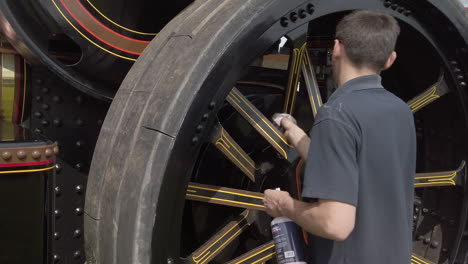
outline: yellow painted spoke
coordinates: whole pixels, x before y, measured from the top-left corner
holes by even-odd
[[[420,110],[434,101],[438,99],[442,96],[449,92],[448,86],[447,85],[444,79],[444,75],[443,72],[442,72],[437,82],[425,91],[408,102],[407,103],[411,109],[414,113]]]
[[[466,173],[466,164],[464,160],[459,168],[453,171],[438,172],[432,173],[422,173],[416,174],[415,181],[415,187],[418,188],[425,187],[448,186],[454,186],[458,185],[461,186],[463,185]]]
[[[196,264],[203,264],[207,263],[217,256],[218,254],[236,238],[248,227],[252,224],[253,220],[252,213],[248,210],[243,211],[237,218],[229,223],[213,236],[205,243],[199,248],[191,254],[189,258],[189,262]]]
[[[256,165],[252,159],[248,155],[234,140],[227,132],[222,126],[218,125],[215,129],[212,139],[212,143],[237,167],[247,176],[253,181],[255,181],[255,174],[257,170]]]

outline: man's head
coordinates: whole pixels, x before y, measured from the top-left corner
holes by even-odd
[[[391,16],[381,13],[364,10],[359,11],[355,11],[349,14],[342,19],[337,26],[336,31],[336,37],[333,55],[334,63],[339,65],[344,62],[359,70],[367,70],[378,73],[390,67],[396,58],[396,54],[394,51],[397,38],[400,32],[398,22]],[[336,71],[340,67],[334,67]]]

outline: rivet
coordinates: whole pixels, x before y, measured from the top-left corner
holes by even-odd
[[[60,187],[56,186],[54,189],[56,196],[60,196],[61,195],[61,191]]]
[[[298,13],[299,14],[299,18],[303,19],[304,18],[308,15],[307,14],[305,10],[304,9],[300,9]]]
[[[282,17],[280,20],[280,23],[282,27],[287,27],[288,25],[288,19],[286,17]]]
[[[412,11],[408,10],[406,10],[402,13],[406,16],[410,16],[412,13]]]
[[[437,248],[439,246],[439,242],[435,241],[432,241],[430,245],[431,248]]]
[[[43,131],[39,128],[35,128],[34,131],[36,133],[42,134]]]
[[[62,165],[58,163],[55,165],[55,170],[58,175],[60,173],[62,169]]]
[[[454,68],[453,71],[455,73],[460,73],[461,71],[461,69],[459,68]]]
[[[417,235],[417,240],[419,240],[419,241],[424,239],[424,236],[423,235],[419,235],[418,237]]]
[[[83,165],[81,163],[77,163],[76,165],[75,163],[75,168],[77,171],[81,171],[83,169]]]
[[[44,83],[42,79],[36,79],[35,83],[36,82],[38,84],[43,84]]]
[[[40,90],[44,93],[47,94],[49,91],[50,90],[46,87],[44,87]]]
[[[32,154],[31,153],[33,159],[40,159],[41,155],[41,152],[36,150],[37,151],[33,151]]]
[[[75,188],[75,192],[79,194],[81,194],[83,190],[83,186],[81,185],[77,185]]]
[[[73,253],[73,257],[76,259],[79,259],[81,256],[81,252],[80,251],[76,251]]]
[[[53,149],[54,154],[58,154],[59,152],[59,147],[58,146],[54,146]]]
[[[397,10],[397,11],[401,13],[406,9],[403,7],[398,7]]]
[[[41,105],[42,109],[47,110],[49,109],[49,105],[47,104],[43,104]]]
[[[209,110],[213,110],[214,109],[216,104],[214,103],[216,102],[210,102],[209,107],[208,105]]]
[[[396,10],[398,6],[397,4],[392,4],[391,7],[393,10]]]
[[[61,213],[60,210],[56,209],[55,211],[54,209],[55,218],[58,219],[61,217]]]
[[[391,6],[392,2],[390,1],[385,1],[384,4],[384,6],[388,8],[389,7]]]
[[[425,238],[423,242],[425,244],[429,244],[431,240],[430,238]]]
[[[54,238],[55,240],[59,240],[60,238],[60,234],[58,232],[54,232]]]
[[[174,260],[171,258],[167,258],[167,264],[174,264]]]
[[[206,121],[208,119],[209,115],[210,114],[206,113],[202,116],[202,121]]]
[[[21,150],[16,153],[16,154],[19,160],[20,158],[21,160],[26,158],[27,155],[25,151]]]
[[[3,159],[8,161],[9,160],[13,157],[12,156],[11,152],[7,151],[5,151],[2,153],[2,157]]]
[[[418,216],[417,215],[413,215],[413,220],[417,220],[418,218]]]
[[[296,12],[291,12],[289,17],[292,22],[296,22],[298,18],[298,16]]]
[[[79,140],[80,141],[78,141],[75,143],[76,147],[81,148],[84,144],[84,142]]]
[[[53,96],[52,100],[56,103],[61,103],[62,102],[62,98],[59,96]]]
[[[199,139],[198,140],[198,136],[197,138],[196,136],[192,138],[192,144],[195,145],[197,144]]]
[[[54,119],[53,122],[54,126],[58,127],[62,126],[62,121],[58,119]]]
[[[442,253],[447,253],[448,251],[448,249],[446,248],[442,248]]]
[[[459,85],[463,87],[466,87],[467,86],[466,82],[460,82]]]
[[[39,119],[43,117],[41,116],[43,116],[41,112],[37,111],[35,112],[34,113],[34,117],[38,118]]]
[[[309,3],[306,8],[306,9],[309,14],[313,14],[315,10],[315,9],[314,5]]]
[[[458,65],[458,62],[454,60],[452,60],[451,59],[450,64],[454,66]]]
[[[35,99],[36,101],[40,102],[42,99],[42,97],[40,96],[36,96]]]
[[[49,121],[45,120],[43,120],[42,119],[41,124],[45,127],[49,126]]]
[[[52,156],[53,156],[53,150],[49,148],[47,148],[44,153],[46,154],[44,155],[48,158]]]
[[[60,257],[57,255],[55,254],[53,255],[54,263],[58,263],[60,261]]]
[[[429,211],[429,209],[427,208],[423,208],[422,210],[423,214],[427,214]]]
[[[202,125],[198,125],[196,129],[196,132],[199,133],[203,130],[204,126]]]
[[[84,123],[83,120],[79,119],[78,118],[75,122],[76,125],[81,127],[81,125],[82,127]]]
[[[78,207],[76,208],[75,209],[75,214],[79,216],[80,214],[81,216],[83,212],[82,208]]]
[[[77,96],[75,99],[75,100],[78,104],[82,104],[83,102],[83,97],[81,96]]]
[[[458,75],[455,77],[459,80],[463,80],[464,78],[464,76],[462,75]]]
[[[73,234],[74,239],[75,238],[77,238],[81,237],[81,230],[80,229],[76,229]]]

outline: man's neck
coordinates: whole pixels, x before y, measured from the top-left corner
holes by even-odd
[[[362,76],[380,74],[372,70],[365,67],[359,68],[349,65],[343,65],[343,67],[340,72],[340,74],[338,77],[338,87],[342,86],[345,83],[351,80]]]

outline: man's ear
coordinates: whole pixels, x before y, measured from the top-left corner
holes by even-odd
[[[397,53],[394,51],[393,51],[387,60],[382,70],[386,70],[392,66],[395,61],[397,57]]]
[[[337,58],[342,56],[343,50],[343,49],[342,45],[341,45],[339,40],[335,39],[334,42],[333,52],[332,55],[333,59]]]

